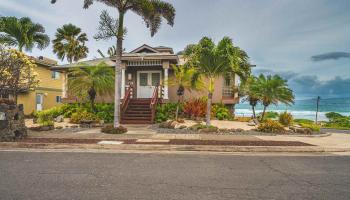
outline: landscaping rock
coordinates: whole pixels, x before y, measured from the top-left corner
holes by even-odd
[[[177,125],[179,126],[175,127],[175,129],[186,129],[188,127],[184,125]]]
[[[23,107],[22,105],[7,105],[6,102],[2,102],[0,106],[0,141],[12,141],[18,138],[22,138],[27,136],[27,130],[25,126],[24,118]]]
[[[179,123],[179,122],[171,120],[168,120],[168,121],[160,123],[159,126],[159,128],[172,129],[178,129],[182,126],[184,126]]]
[[[55,129],[63,129],[63,127],[61,126],[56,126]]]
[[[294,126],[291,126],[290,129],[291,130],[295,133],[303,134],[307,135],[311,135],[313,132],[310,128],[306,128]]]
[[[60,123],[64,121],[64,117],[65,116],[61,115],[55,118],[55,122]]]
[[[90,120],[81,120],[80,123],[80,128],[92,128],[92,124],[96,121]]]
[[[256,119],[252,119],[248,122],[248,126],[256,126],[260,124],[260,122]]]
[[[49,131],[54,129],[55,127],[52,125],[48,126],[42,126],[30,127],[29,130],[41,132],[42,131]]]

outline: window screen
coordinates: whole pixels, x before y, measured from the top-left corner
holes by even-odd
[[[140,86],[147,86],[148,84],[148,73],[140,73]]]
[[[152,86],[156,86],[160,85],[160,73],[152,73]]]

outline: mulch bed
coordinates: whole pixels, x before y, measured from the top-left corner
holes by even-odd
[[[57,138],[27,138],[23,139],[17,140],[17,142],[24,143],[48,143],[71,144],[96,144],[101,141],[121,141],[125,144],[133,144],[156,145],[166,145],[164,144],[173,145],[207,145],[230,146],[315,146],[310,144],[297,141],[268,141],[264,140],[260,141],[230,141],[208,140],[193,140],[171,139],[168,143],[160,142],[137,142],[137,139],[119,139],[115,140],[111,139],[106,140],[98,139],[79,139]]]

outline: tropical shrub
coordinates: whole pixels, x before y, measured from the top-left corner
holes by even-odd
[[[216,104],[212,106],[212,116],[220,120],[228,120],[232,119],[232,115],[230,111],[226,108],[224,104]]]
[[[190,131],[191,130],[197,131],[205,129],[206,131],[204,132],[215,132],[219,129],[216,127],[211,125],[209,126],[201,124],[196,124],[189,127]]]
[[[269,111],[265,113],[264,119],[277,119],[279,117],[279,113],[277,112]],[[257,116],[261,119],[263,113],[259,113],[259,116]]]
[[[302,124],[300,123],[305,124],[314,124],[314,121],[313,120],[305,119],[294,119],[294,123],[298,124]]]
[[[195,99],[190,99],[190,100],[185,102],[183,108],[184,113],[187,117],[192,118],[202,118],[204,117],[206,113],[207,103],[207,99],[205,98],[199,98]]]
[[[34,112],[33,115],[36,119],[37,117],[37,122],[42,125],[46,126],[47,125],[53,125],[54,123],[54,119],[59,116],[63,114],[63,109],[62,111],[61,107],[53,107],[53,108],[37,112]]]
[[[115,129],[113,125],[108,125],[104,127],[100,130],[104,133],[111,134],[122,134],[127,132],[128,131],[127,128],[123,127],[124,126],[120,126],[116,128]]]
[[[104,122],[109,123],[113,122],[114,116],[114,104],[98,103],[100,104],[95,104],[96,110],[96,115],[100,120],[104,120]],[[92,110],[91,112],[93,112]]]
[[[83,108],[78,105],[79,104],[74,103],[72,104],[65,104],[60,107],[62,111],[63,116],[66,118],[70,118],[72,114],[77,112],[80,108],[81,109]]]
[[[77,112],[72,114],[70,120],[71,123],[80,124],[82,120],[83,121],[96,121],[100,119],[94,114],[85,110],[78,110]]]
[[[349,129],[350,127],[350,117],[344,116],[338,113],[334,112],[328,112],[330,113],[326,113],[326,116],[329,120],[329,122],[325,123],[325,125],[324,126],[329,128],[344,129]]]
[[[54,115],[55,113],[50,110],[52,109],[48,110],[41,111],[36,114],[38,119],[37,121],[40,125],[45,126],[50,126],[54,125]]]
[[[346,117],[338,113],[334,112],[329,112],[325,114],[326,116],[329,120],[329,121],[333,121],[340,118],[346,118]]]
[[[284,112],[280,114],[279,117],[279,121],[282,125],[286,126],[290,126],[293,122],[293,118],[292,114],[287,112]]]
[[[344,118],[339,118],[335,119],[332,121],[325,123],[325,125],[324,126],[329,128],[344,129],[349,129],[350,127],[350,119],[346,117],[342,117]]]
[[[304,128],[308,128],[312,130],[313,131],[319,132],[320,130],[320,125],[314,124],[315,123],[310,124],[300,123],[299,125]]]
[[[283,133],[285,130],[282,124],[277,121],[273,121],[273,120],[268,119],[264,122],[259,124],[258,128],[256,129],[261,132],[274,133]]]
[[[171,120],[175,119],[177,104],[175,103],[165,103],[167,104],[158,105],[156,109],[156,113],[155,120],[156,123],[165,122],[163,121]],[[179,113],[182,113],[182,106],[180,105],[179,109]]]

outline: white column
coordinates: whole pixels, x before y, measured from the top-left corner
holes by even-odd
[[[121,73],[122,71],[122,76],[121,91],[121,99],[123,99],[125,95],[125,68],[122,68]]]
[[[168,68],[164,68],[164,94],[163,98],[166,99],[170,98],[168,96]]]
[[[63,84],[62,97],[64,98],[68,98],[68,72],[63,72],[63,77],[62,75],[63,79],[63,83],[61,84]]]

